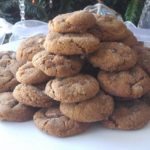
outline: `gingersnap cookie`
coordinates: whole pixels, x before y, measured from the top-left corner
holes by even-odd
[[[31,120],[36,110],[36,108],[33,108],[29,106],[27,106],[17,101],[13,96],[11,92],[3,92],[5,93],[0,93],[0,120],[11,121],[21,122]]]
[[[103,121],[102,122],[103,126],[108,128],[115,129],[132,130],[139,129],[143,127],[149,122],[150,118],[150,107],[144,103],[139,101],[131,101],[127,102],[123,102],[118,104],[120,105],[117,105],[113,113],[107,120]]]
[[[14,79],[14,75],[8,70],[1,70],[0,68],[0,92],[5,92],[12,91],[14,88],[18,83],[18,81],[17,81],[15,77]]]
[[[72,120],[62,114],[59,109],[55,107],[50,107],[52,108],[44,108],[35,113],[34,118],[34,122],[37,128],[38,128],[44,132],[45,132],[50,135],[61,137],[73,136],[74,135],[79,134],[85,131],[89,128],[90,124],[86,123],[83,123]]]
[[[0,52],[0,92],[7,92],[12,90],[18,83],[18,82],[15,77],[16,76],[16,72],[20,65],[20,64],[15,58],[15,52]]]
[[[114,73],[103,72],[103,71],[99,73],[98,78],[99,81],[102,88],[107,92],[112,95],[121,97],[130,98],[139,98],[145,94],[150,91],[150,79],[149,77],[143,69],[137,66],[127,71],[122,71],[117,73],[113,72]]]
[[[129,47],[123,44],[124,43],[110,42],[104,42],[100,44],[100,46],[99,50],[89,56],[89,59],[92,64],[96,67],[98,67],[103,70],[106,71],[112,72],[113,71],[118,71],[127,70],[134,66],[136,64],[137,60],[137,56],[136,52]]]
[[[71,55],[82,54],[86,54],[91,53],[95,51],[99,48],[99,41],[96,37],[89,33],[85,33],[81,34],[82,33],[76,34],[71,33],[65,34],[64,34],[53,32],[49,32],[49,33],[46,37],[44,44],[45,49],[51,53],[57,54],[60,55]]]
[[[44,50],[43,44],[45,40],[45,35],[41,34],[39,34],[28,38],[23,41],[22,41],[17,50],[16,54],[16,58],[17,60],[23,62],[21,63],[26,63],[27,61],[31,61],[33,56],[37,53],[43,50]]]
[[[61,103],[60,106],[60,111],[66,116],[73,120],[79,121],[82,122],[94,122],[106,119],[108,116],[112,114],[114,108],[114,104],[113,99],[112,97],[101,92],[93,98],[90,99],[86,101],[75,103],[69,104]]]
[[[96,22],[96,20],[93,14],[87,11],[83,11],[83,10],[81,11],[76,11],[72,13],[62,14],[57,16],[52,20],[49,22],[49,29],[55,32],[64,33],[77,33],[84,32],[88,29],[92,27]]]
[[[135,46],[138,42],[136,38],[130,30],[128,30],[127,35],[122,41],[121,39],[122,44],[123,42],[124,44],[130,46],[128,47],[132,47]]]
[[[32,62],[27,62],[27,63],[21,66],[16,73],[16,78],[20,83],[29,84],[38,84],[46,81],[50,78],[48,76],[43,73],[43,72],[36,68],[32,65]]]
[[[96,26],[90,29],[89,32],[93,34],[97,37],[102,41],[120,41],[120,39],[124,39],[127,35],[127,29],[124,23],[123,22],[118,20],[114,17],[110,15],[103,16],[95,14],[96,22]]]
[[[14,96],[16,100],[24,104],[35,107],[50,107],[53,103],[52,99],[50,98],[46,95],[39,89],[38,88],[31,85],[21,84],[20,84],[16,86],[13,92],[13,96]]]
[[[84,75],[80,74],[75,76],[61,79],[56,79],[50,80],[47,84],[45,89],[45,93],[52,98],[57,101],[60,101],[64,103],[71,103],[83,101],[89,99],[93,97],[98,93],[99,89],[99,85],[97,80],[93,77],[89,75]]]
[[[62,56],[58,55],[54,55],[44,51],[43,51],[41,52],[40,52],[33,57],[32,62],[34,66],[45,73],[46,75],[54,77],[66,77],[71,76],[76,74],[81,70],[82,66],[82,60],[77,57]]]
[[[18,60],[17,62],[15,55],[16,57],[16,53],[12,51],[5,52],[1,51],[0,52],[0,69],[6,70],[10,70],[12,73],[13,74],[15,75],[18,68],[21,64]]]

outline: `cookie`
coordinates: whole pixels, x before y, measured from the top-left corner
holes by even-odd
[[[18,60],[17,62],[15,55],[16,57],[16,53],[11,51],[6,52],[0,51],[0,69],[7,70],[8,70],[15,76],[17,70],[21,64]]]
[[[0,92],[5,92],[12,91],[14,88],[18,83],[18,82],[14,77],[14,76],[10,71],[6,70],[1,70],[0,68]]]
[[[90,62],[96,67],[98,67],[103,70],[106,71],[112,72],[113,71],[118,71],[127,70],[134,66],[136,64],[137,60],[137,56],[136,52],[129,47],[123,44],[124,43],[110,42],[104,42],[100,44],[100,46],[99,50],[95,52],[96,53],[90,55],[89,58]]]
[[[32,62],[27,62],[27,63],[21,66],[16,73],[16,78],[20,83],[29,84],[38,84],[43,82],[48,81],[49,77],[43,73],[43,72],[36,68],[32,65]]]
[[[18,82],[15,77],[16,72],[20,65],[20,64],[15,58],[15,52],[0,52],[0,92],[7,92],[13,90],[13,89],[18,83]]]
[[[43,51],[41,52],[40,52],[33,57],[32,62],[34,66],[45,73],[46,75],[54,77],[60,77],[58,78],[64,77],[68,77],[76,74],[81,70],[82,66],[82,60],[77,57],[71,57],[56,55],[54,55],[44,51]]]
[[[138,46],[140,47],[135,47],[135,49],[138,53],[138,63],[150,76],[150,48],[149,48],[142,46]]]
[[[96,22],[96,26],[90,29],[89,32],[93,34],[97,37],[102,41],[108,41],[106,42],[111,41],[111,42],[115,41],[120,41],[120,39],[124,39],[127,35],[127,29],[124,23],[123,22],[118,20],[114,17],[110,15],[103,16],[95,14]]]
[[[82,33],[76,34],[71,33],[65,34],[64,34],[53,32],[49,32],[49,33],[46,37],[46,39],[44,43],[44,46],[47,51],[54,54],[63,55],[69,55],[86,54],[91,53],[95,51],[99,48],[99,43],[100,45],[98,38],[94,37],[93,35],[89,33],[85,33],[81,34]]]
[[[55,100],[60,101],[64,103],[71,103],[83,101],[93,97],[98,93],[99,89],[99,85],[97,80],[93,77],[89,75],[84,75],[80,74],[75,76],[61,79],[54,79],[49,81],[46,86],[45,91],[46,94]]]
[[[113,113],[107,120],[103,121],[102,122],[103,126],[108,128],[115,129],[132,130],[139,129],[143,127],[149,122],[150,118],[150,107],[144,103],[139,101],[137,102],[129,101],[131,102],[123,102],[118,105]]]
[[[16,100],[13,96],[11,92],[3,92],[5,93],[0,93],[0,120],[9,121],[21,122],[31,120],[36,110],[36,108],[33,108],[29,106],[27,106],[17,101]]]
[[[76,11],[72,13],[62,14],[57,16],[52,20],[49,22],[49,29],[55,32],[64,33],[79,33],[84,32],[88,29],[92,27],[96,22],[96,20],[93,14],[87,11]]]
[[[130,30],[128,30],[127,35],[123,40],[120,41],[126,45],[130,46],[131,47],[135,46],[138,42],[136,38]]]
[[[50,107],[53,103],[52,99],[50,98],[46,95],[39,89],[31,85],[21,84],[20,84],[16,86],[13,92],[13,96],[14,96],[16,100],[24,104],[35,107]]]
[[[89,128],[89,124],[87,123],[82,123],[75,121],[72,120],[62,114],[58,108],[54,107],[55,108],[44,108],[35,113],[34,118],[34,122],[37,128],[38,128],[50,135],[61,137],[73,136],[74,135],[79,134],[85,131]]]
[[[27,40],[22,41],[18,48],[17,47],[16,58],[17,60],[23,62],[21,63],[26,63],[27,61],[31,61],[33,56],[37,53],[43,50],[44,50],[43,44],[45,40],[45,35],[41,34],[40,34],[33,36],[26,39]]]
[[[113,73],[104,72],[100,72],[98,76],[98,79],[102,88],[107,92],[112,95],[121,97],[130,98],[139,98],[145,94],[150,91],[150,80],[149,76],[145,73],[143,69],[137,66],[127,71],[122,71],[117,73],[113,72]]]
[[[90,99],[86,101],[75,103],[69,104],[61,103],[60,106],[60,111],[66,116],[73,120],[79,121],[82,122],[94,122],[106,119],[108,116],[112,114],[114,108],[114,104],[113,99],[112,97],[101,92],[93,98]]]

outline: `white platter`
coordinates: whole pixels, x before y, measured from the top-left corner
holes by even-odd
[[[22,123],[18,123],[0,122],[0,150],[150,150],[150,124],[148,125],[144,128],[140,130],[132,131],[124,131],[105,129],[100,126],[100,124],[95,125],[91,129],[84,133],[73,137],[63,138],[59,138],[51,136],[49,136],[43,133],[36,128],[35,127],[32,121],[28,122]],[[18,45],[18,42],[14,42],[12,43],[11,43],[0,46],[0,50],[15,50]]]
[[[149,125],[144,128],[140,130],[134,131],[122,131],[105,129],[103,128],[99,125],[98,124],[92,127],[91,129],[84,133],[73,137],[63,138],[59,138],[51,136],[49,136],[41,132],[34,126],[33,122],[20,123],[16,123],[0,122],[0,144],[1,150],[149,150],[150,148],[150,141],[149,143],[150,135],[150,125]]]

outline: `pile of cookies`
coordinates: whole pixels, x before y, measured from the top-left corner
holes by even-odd
[[[0,82],[0,119],[8,121],[26,121],[33,118],[36,127],[51,135],[62,137],[71,136],[86,131],[95,122],[99,122],[102,126],[113,129],[132,130],[144,127],[150,121],[150,107],[149,103],[150,83],[149,61],[144,62],[145,57],[149,58],[149,49],[143,54],[143,45],[137,41],[132,32],[128,30],[122,22],[111,16],[101,16],[85,11],[78,11],[76,12],[59,15],[48,23],[49,31],[48,35],[38,35],[28,38],[20,44],[16,53],[16,58],[11,56],[11,53],[0,53],[0,67],[1,71]]]

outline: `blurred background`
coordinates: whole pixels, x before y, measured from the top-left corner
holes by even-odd
[[[86,7],[87,5],[91,5],[95,4],[99,2],[102,2],[108,6],[112,8],[122,15],[122,16],[125,21],[128,20],[132,22],[136,25],[137,25],[141,15],[145,0],[25,0],[25,9],[26,19],[35,19],[47,22],[54,17],[59,14],[73,11],[82,9]],[[5,19],[9,22],[13,24],[20,20],[19,1],[20,0],[0,0],[0,17]]]

